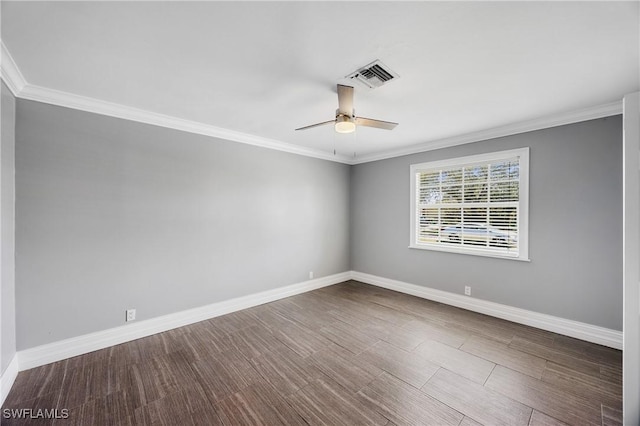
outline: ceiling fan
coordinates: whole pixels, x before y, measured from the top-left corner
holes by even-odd
[[[336,116],[334,120],[314,124],[296,129],[294,130],[304,130],[333,123],[337,133],[350,133],[356,130],[356,126],[363,126],[391,130],[395,128],[398,123],[360,117],[356,117],[353,105],[354,87],[337,84],[338,102],[338,108],[336,111]]]

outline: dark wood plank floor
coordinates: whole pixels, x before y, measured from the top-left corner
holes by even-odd
[[[2,420],[2,424],[121,425],[139,424],[188,425],[298,424],[329,425],[612,425],[621,423],[621,352],[619,351],[418,298],[350,281],[19,373],[3,408],[69,409],[69,419],[52,421]]]

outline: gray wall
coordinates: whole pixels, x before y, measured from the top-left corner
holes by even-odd
[[[353,166],[351,177],[351,266],[353,270],[460,294],[466,285],[472,286],[473,297],[617,330],[622,330],[622,129],[621,117],[617,116],[380,161]],[[500,259],[432,251],[409,249],[409,164],[530,146],[530,262]]]
[[[16,127],[16,292],[18,350],[124,324],[124,309],[135,307],[141,320],[303,281],[312,269],[317,277],[354,270],[462,294],[465,285],[472,285],[474,297],[619,330],[622,322],[621,249],[621,118],[613,117],[349,167],[344,165],[18,99]],[[525,262],[409,249],[409,164],[525,146],[531,147],[530,262]],[[3,352],[6,320],[3,308]]]
[[[1,327],[0,332],[0,374],[4,372],[11,361],[16,352],[15,303],[15,265],[14,258],[15,248],[14,244],[15,238],[15,186],[15,124],[16,104],[15,99],[7,87],[1,83],[1,125],[0,146],[1,172],[0,181],[1,185],[0,212],[1,259],[0,312]]]
[[[16,130],[16,234],[17,344],[19,350],[124,324],[125,309],[137,308],[138,321],[307,280],[311,269],[317,278],[349,270],[349,166],[29,101],[18,99]]]

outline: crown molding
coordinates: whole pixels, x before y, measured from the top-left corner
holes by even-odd
[[[5,45],[4,42],[0,41],[1,47],[1,62],[0,60],[1,77],[14,96],[18,97],[21,92],[27,84],[27,83]]]
[[[193,121],[153,112],[106,101],[33,85],[27,83],[17,96],[22,99],[35,101],[128,120],[222,139],[319,159],[350,164],[350,157],[343,156],[290,144],[276,140]]]
[[[354,165],[481,141],[590,120],[622,114],[622,100],[606,104],[539,118],[474,132],[448,138],[440,139],[406,147],[360,156],[355,159],[345,155],[336,155],[323,151],[298,146],[267,138],[144,110],[119,104],[33,85],[27,83],[22,85],[15,97],[138,122],[227,140],[345,164]],[[19,70],[14,68],[21,79]]]
[[[615,102],[539,118],[487,129],[452,137],[435,140],[402,148],[375,153],[361,156],[355,160],[351,161],[352,165],[387,159],[407,155],[429,151],[453,146],[471,143],[533,131],[611,116],[622,114],[622,100]]]

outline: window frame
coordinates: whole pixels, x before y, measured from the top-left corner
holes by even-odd
[[[410,165],[410,240],[409,249],[415,249],[437,251],[523,261],[530,261],[529,254],[529,147],[514,149],[420,163]],[[417,183],[416,175],[420,172],[494,162],[509,159],[519,157],[518,233],[518,254],[514,255],[475,247],[456,246],[440,243],[418,243],[417,238],[419,231]]]

